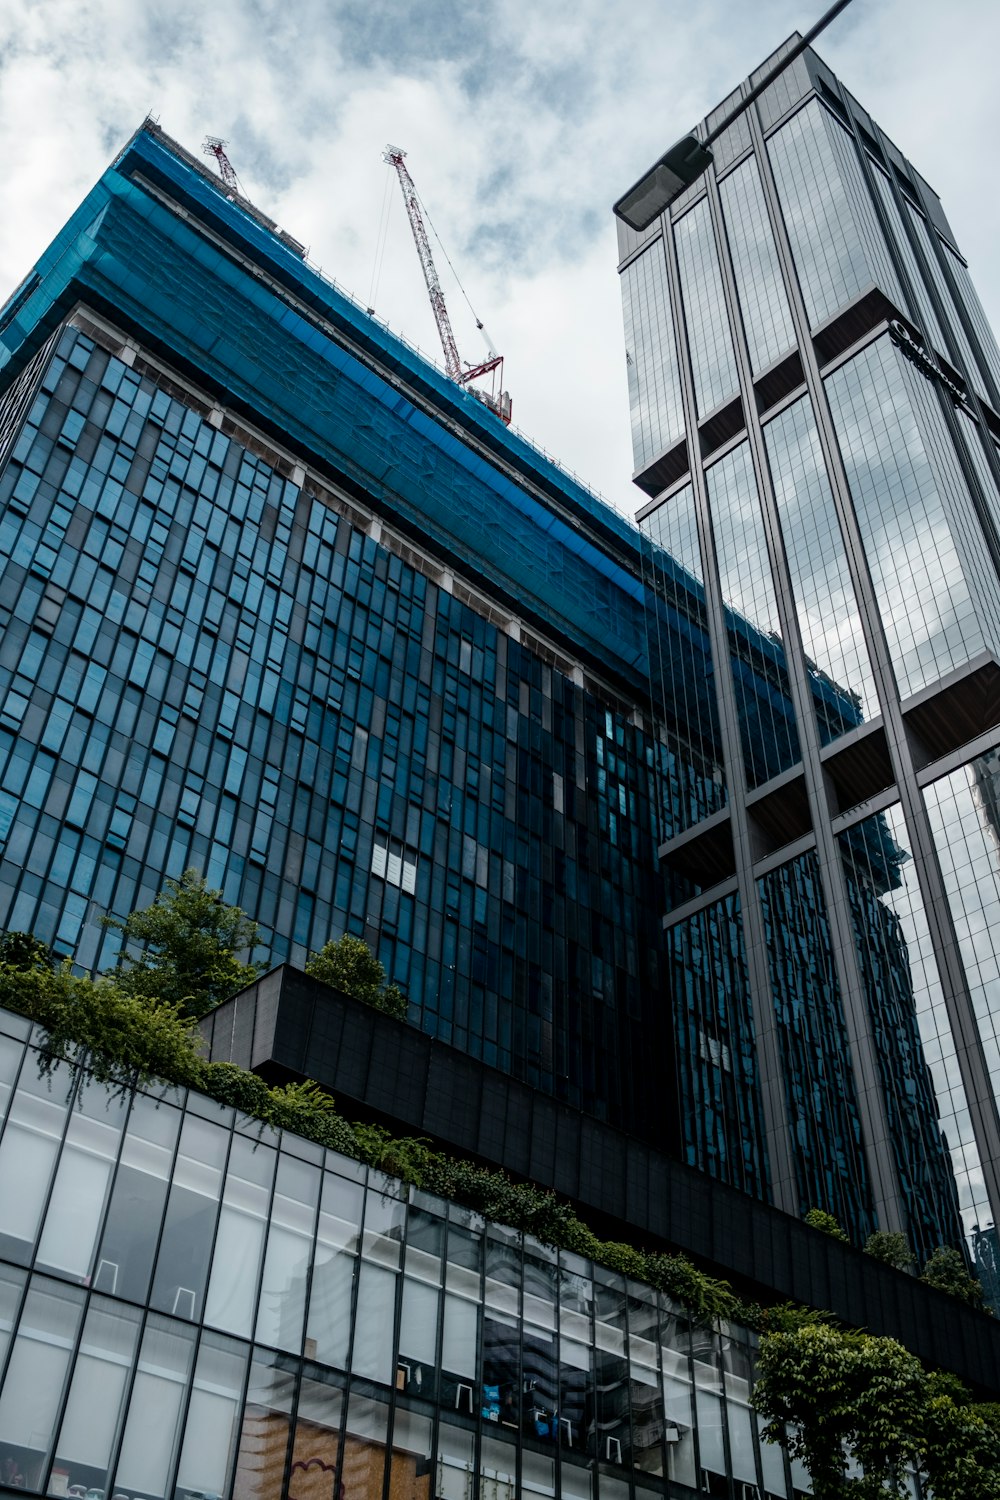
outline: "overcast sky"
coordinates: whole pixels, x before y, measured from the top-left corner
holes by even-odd
[[[611,201],[794,29],[806,30],[826,0],[535,0],[170,0],[0,0],[0,300],[16,284],[147,112],[192,152],[208,132],[223,136],[248,196],[309,248],[314,262],[408,339],[440,359],[440,351],[395,175],[380,159],[386,142],[404,146],[416,184],[477,312],[505,357],[516,425],[628,514],[643,498],[632,486],[624,355]],[[993,0],[855,0],[818,44],[822,55],[939,192],[994,326],[1000,328],[1000,212],[996,60],[1000,53],[1000,6]],[[442,256],[438,260],[462,356],[478,360],[484,347]],[[379,275],[375,258],[384,204],[389,214]]]

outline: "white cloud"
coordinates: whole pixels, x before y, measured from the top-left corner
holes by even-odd
[[[314,258],[364,304],[368,301],[388,169],[379,158],[388,140],[407,148],[413,175],[477,309],[504,354],[518,425],[628,512],[643,498],[631,486],[624,362],[610,203],[654,158],[723,96],[792,29],[810,24],[821,1],[766,0],[752,8],[731,0],[639,0],[611,6],[604,0],[418,0],[219,0],[213,5],[135,0],[0,0],[0,34],[14,39],[0,66],[0,157],[5,165],[0,235],[0,294],[17,283],[148,109],[191,151],[206,133],[222,133],[249,196],[310,248]],[[824,56],[940,193],[992,319],[1000,324],[1000,270],[992,253],[1000,223],[993,145],[997,124],[991,61],[1000,45],[1000,9],[986,0],[856,0],[819,45]],[[439,358],[435,330],[396,185],[390,181],[390,220],[375,306],[393,327]],[[483,346],[443,262],[442,275],[463,354],[476,360]]]

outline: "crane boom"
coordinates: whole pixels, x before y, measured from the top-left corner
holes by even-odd
[[[454,334],[437,273],[415,186],[404,161],[406,152],[397,147],[387,145],[382,159],[395,168],[400,182],[406,209],[421,265],[430,301],[444,352],[446,370],[451,379],[462,384],[465,378]]]
[[[203,153],[212,156],[216,159],[220,174],[227,187],[234,192],[239,192],[239,185],[237,175],[226,153],[225,148],[228,142],[219,137],[206,136],[203,143]]]

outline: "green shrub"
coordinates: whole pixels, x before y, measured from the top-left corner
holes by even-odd
[[[920,1278],[923,1282],[960,1299],[979,1310],[990,1311],[986,1306],[983,1289],[978,1280],[968,1271],[964,1258],[957,1249],[942,1246],[935,1250],[926,1263]]]
[[[343,934],[340,938],[329,940],[320,951],[310,956],[304,970],[314,978],[350,996],[400,1019],[406,1019],[408,1003],[398,987],[387,983],[385,969],[363,940],[350,934]]]
[[[913,1263],[913,1254],[905,1234],[891,1231],[875,1231],[869,1237],[864,1246],[865,1253],[901,1271],[907,1271]]]
[[[812,1208],[804,1216],[804,1221],[807,1225],[824,1233],[835,1239],[845,1243],[849,1243],[849,1237],[842,1228],[834,1216],[823,1210],[816,1208]]]

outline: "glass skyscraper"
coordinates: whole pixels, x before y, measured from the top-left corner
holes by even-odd
[[[704,688],[685,696],[688,655],[668,631],[654,649],[654,714],[666,752],[660,799],[666,891],[666,972],[678,1045],[683,1143],[690,1161],[795,1213],[822,1206],[850,1225],[902,1229],[920,1251],[935,1243],[956,1207],[985,1281],[992,1281],[1000,1190],[1000,859],[996,763],[1000,731],[1000,356],[937,195],[814,53],[806,50],[717,139],[711,166],[641,231],[618,221],[636,482],[651,498],[640,513],[647,583],[664,613],[682,611],[703,662]],[[703,139],[797,41],[794,37],[698,127]]]

